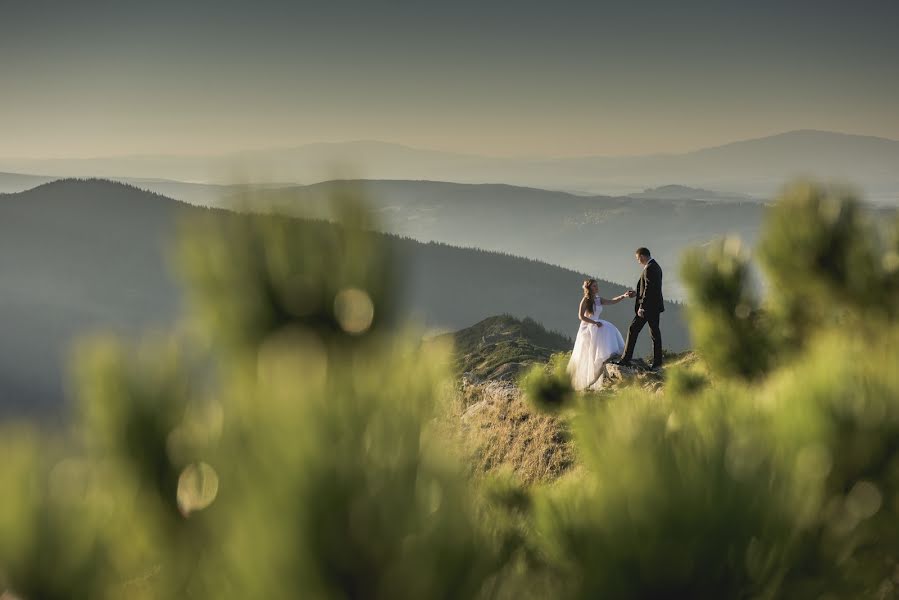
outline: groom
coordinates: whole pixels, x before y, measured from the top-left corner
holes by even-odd
[[[661,313],[665,311],[662,290],[662,269],[652,257],[650,251],[644,247],[640,247],[635,253],[637,261],[643,266],[643,271],[636,290],[630,290],[627,296],[636,297],[635,306],[636,315],[631,324],[628,333],[625,352],[618,364],[628,366],[631,362],[637,338],[645,324],[649,324],[651,337],[653,344],[653,361],[651,367],[654,371],[662,366],[662,339],[659,325]]]

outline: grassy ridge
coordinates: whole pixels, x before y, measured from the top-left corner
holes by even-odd
[[[555,353],[570,350],[573,343],[569,338],[548,330],[531,318],[517,319],[510,315],[501,315],[488,318],[472,326],[448,335],[453,340],[456,358],[455,363],[456,371],[477,380],[513,379],[525,367],[538,362],[545,362]]]

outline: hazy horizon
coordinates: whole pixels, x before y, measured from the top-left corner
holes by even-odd
[[[639,7],[599,2],[517,3],[511,8],[470,3],[396,2],[386,5],[358,2],[312,3],[269,0],[248,6],[231,1],[142,4],[93,0],[78,4],[39,2],[8,5],[0,29],[0,51],[14,59],[0,63],[0,80],[7,82],[0,120],[0,158],[83,158],[158,155],[196,156],[357,140],[375,140],[418,148],[491,157],[627,156],[684,152],[803,128],[899,139],[899,78],[894,77],[899,44],[892,31],[899,15],[899,6],[886,2],[841,3],[647,3]]]
[[[635,154],[588,154],[548,155],[532,154],[524,155],[508,154],[504,155],[461,151],[435,147],[417,146],[401,142],[377,139],[343,139],[311,141],[298,144],[273,146],[243,147],[206,153],[197,152],[193,153],[166,152],[146,153],[133,153],[81,156],[50,155],[46,156],[0,155],[0,160],[28,160],[43,161],[66,160],[133,159],[148,158],[180,158],[189,159],[224,158],[243,153],[288,151],[300,148],[319,146],[347,146],[369,144],[380,144],[407,148],[411,150],[451,154],[476,158],[499,159],[524,159],[545,160],[583,158],[631,158],[688,154],[699,151],[712,149],[732,144],[785,135],[809,132],[875,138],[895,142],[899,140],[889,137],[855,133],[851,132],[815,129],[801,129],[777,132],[767,135],[723,141],[717,144],[687,148],[680,151],[639,153]]]

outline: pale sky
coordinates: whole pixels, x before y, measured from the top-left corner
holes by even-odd
[[[796,129],[817,129],[899,138],[899,2],[767,1],[673,2],[669,0],[623,2],[443,1],[267,1],[209,0],[186,2],[0,0],[0,157],[79,157],[142,154],[202,154],[330,141],[370,139],[465,153],[514,156],[616,155],[682,151]]]

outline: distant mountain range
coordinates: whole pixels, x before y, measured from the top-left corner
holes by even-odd
[[[539,159],[498,158],[425,150],[375,141],[311,144],[293,148],[241,152],[212,156],[143,156],[76,159],[0,159],[0,170],[58,176],[97,176],[119,178],[156,178],[225,184],[238,181],[314,183],[337,178],[395,179],[421,179],[470,183],[503,183],[585,193],[618,195],[639,192],[645,188],[673,184],[718,190],[764,198],[772,195],[785,181],[800,175],[842,181],[860,186],[871,201],[899,204],[899,141],[882,138],[812,130],[800,130],[683,153],[624,157],[590,157]]]
[[[512,254],[587,273],[599,273],[610,280],[629,285],[638,273],[632,257],[635,247],[648,245],[665,269],[666,292],[671,299],[685,299],[678,271],[681,253],[685,248],[704,244],[721,235],[738,235],[751,246],[755,241],[766,211],[765,203],[735,194],[678,186],[663,186],[629,196],[591,196],[497,184],[463,184],[428,181],[365,180],[361,181],[334,181],[306,186],[208,186],[165,181],[134,181],[134,185],[190,202],[240,210],[263,211],[275,209],[303,217],[330,218],[330,198],[349,186],[367,197],[380,230],[426,242],[433,241]],[[894,209],[880,208],[875,210],[892,213]]]
[[[675,267],[683,247],[704,243],[716,236],[734,232],[753,243],[765,207],[759,202],[734,195],[680,186],[665,186],[625,197],[591,196],[497,184],[462,184],[428,181],[331,181],[307,186],[263,185],[208,185],[159,180],[121,180],[122,182],[192,204],[248,210],[267,210],[273,207],[303,216],[330,217],[330,196],[347,185],[358,189],[368,197],[381,230],[426,242],[436,241],[458,246],[482,248],[522,256],[589,273],[600,272],[612,280],[626,283],[633,279],[634,270],[630,254],[636,245],[649,245],[665,263]],[[668,290],[672,298],[684,298],[675,268],[667,271]],[[40,177],[9,175],[8,190],[27,185]],[[4,189],[4,174],[0,174],[0,190]]]
[[[111,330],[126,335],[171,324],[183,310],[182,293],[166,264],[176,221],[205,210],[130,186],[106,181],[62,180],[19,193],[0,195],[0,414],[35,413],[63,418],[65,402],[65,361],[72,339],[91,330]],[[518,317],[531,317],[549,329],[573,336],[577,328],[576,310],[583,275],[578,272],[513,256],[386,236],[405,282],[397,291],[402,313],[440,330],[459,330],[492,315],[508,313]],[[689,345],[680,305],[670,304],[663,323],[667,348],[680,351]],[[630,302],[610,307],[603,315],[624,331],[633,313]],[[623,291],[625,287],[604,281],[600,284],[603,294],[611,297]],[[643,339],[639,350],[645,353],[648,341]]]
[[[636,247],[648,246],[665,269],[666,292],[673,300],[686,297],[678,275],[681,252],[688,247],[704,244],[716,237],[729,234],[740,235],[749,245],[755,242],[767,207],[758,201],[657,199],[650,192],[646,198],[573,195],[569,193],[504,185],[468,184],[422,181],[348,181],[262,191],[246,196],[232,196],[225,204],[257,210],[272,207],[299,215],[328,218],[330,196],[347,186],[357,188],[369,198],[375,218],[382,230],[422,241],[437,241],[457,246],[481,248],[535,259],[586,273],[597,273],[613,281],[633,285],[640,272],[633,258]]]

